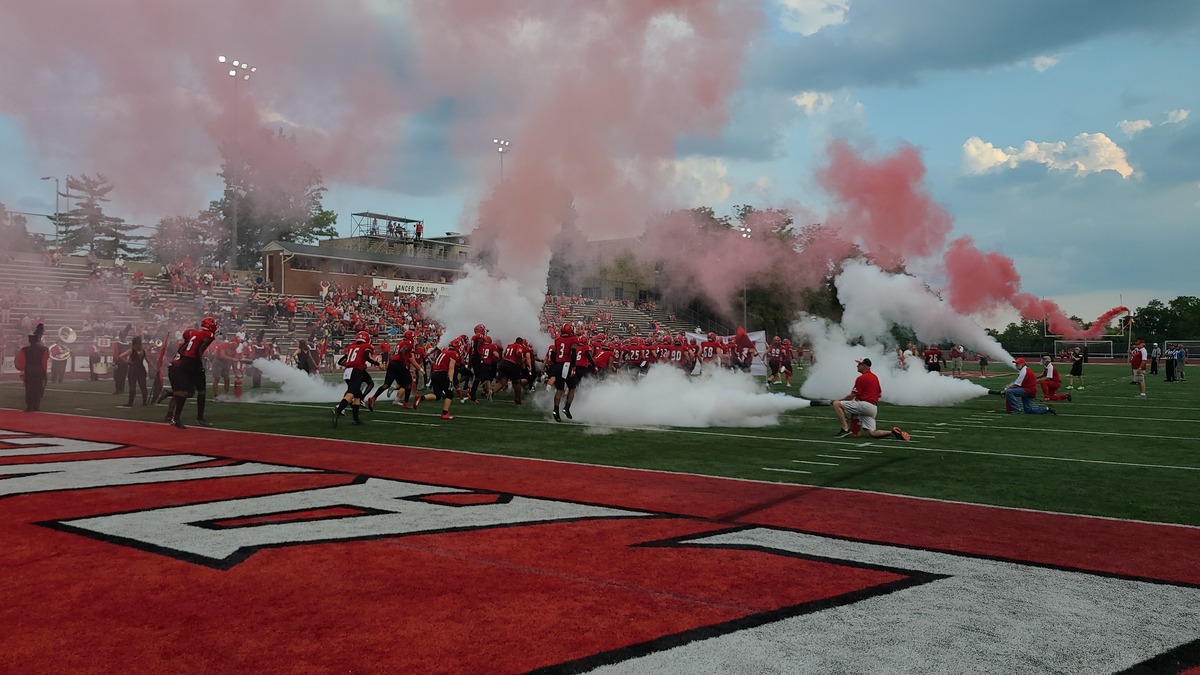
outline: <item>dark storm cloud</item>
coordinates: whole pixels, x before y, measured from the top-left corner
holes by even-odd
[[[1200,2],[1130,2],[1126,0],[1007,0],[1003,2],[951,0],[854,0],[843,24],[828,27],[807,38],[798,37],[787,47],[759,52],[750,69],[752,85],[795,91],[814,89],[827,90],[860,85],[901,86],[914,84],[921,73],[930,71],[982,69],[1014,62],[1063,49],[1111,33],[1138,31],[1169,36],[1193,29],[1200,14]]]

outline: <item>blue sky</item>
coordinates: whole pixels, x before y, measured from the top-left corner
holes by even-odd
[[[1121,301],[1131,306],[1200,293],[1200,276],[1189,253],[1200,247],[1200,94],[1195,72],[1200,59],[1200,3],[1109,0],[758,0],[766,25],[748,51],[729,123],[717,139],[678,138],[678,159],[692,178],[691,205],[709,204],[722,213],[743,202],[763,206],[801,204],[820,213],[827,200],[811,179],[831,138],[847,138],[869,156],[883,156],[905,143],[920,150],[927,168],[926,187],[956,220],[953,236],[970,235],[982,249],[1000,251],[1015,260],[1025,291],[1057,300],[1066,312],[1090,319]],[[430,233],[467,230],[473,205],[500,167],[487,138],[467,150],[448,141],[449,118],[471,113],[444,101],[404,120],[409,152],[366,179],[327,178],[326,206],[339,214],[339,226],[348,233],[352,212],[368,210],[425,219]],[[20,101],[0,102],[0,201],[15,211],[52,211],[53,187],[39,177],[87,171],[28,128],[29,116],[14,113]],[[218,197],[220,185],[203,171],[195,179],[206,200]],[[124,213],[118,197],[110,210],[135,222],[155,215]],[[919,264],[918,271],[936,282],[937,260]],[[286,118],[286,96],[274,91],[273,103]]]

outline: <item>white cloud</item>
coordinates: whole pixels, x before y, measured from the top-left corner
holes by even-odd
[[[1056,56],[1051,56],[1043,55],[1034,58],[1032,63],[1034,68],[1039,72],[1044,72],[1059,63],[1060,58]]]
[[[1065,141],[1045,142],[1024,141],[1019,148],[1011,146],[1003,150],[977,137],[970,138],[963,144],[963,159],[965,172],[972,174],[982,174],[998,167],[1016,168],[1020,163],[1031,162],[1043,164],[1050,169],[1062,171],[1074,171],[1077,176],[1109,170],[1117,172],[1124,178],[1129,178],[1133,173],[1124,150],[1103,133],[1080,133],[1069,144]]]
[[[780,25],[784,30],[806,36],[814,34],[827,26],[844,23],[846,14],[850,5],[850,0],[775,0],[780,7]]]
[[[828,93],[812,91],[805,91],[792,97],[793,103],[802,109],[807,116],[811,116],[827,112],[833,104],[834,100],[832,95]]]
[[[1123,120],[1116,125],[1128,138],[1132,138],[1142,131],[1150,128],[1154,125],[1147,119],[1142,119],[1138,120]]]
[[[1190,110],[1186,109],[1175,109],[1167,113],[1167,119],[1165,123],[1170,124],[1177,124],[1186,121],[1190,115]]]
[[[698,204],[715,204],[725,201],[732,193],[732,183],[728,174],[728,167],[721,159],[713,157],[689,157],[674,162],[672,185],[676,194],[687,203]]]

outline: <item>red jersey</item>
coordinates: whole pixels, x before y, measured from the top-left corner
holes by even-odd
[[[1139,347],[1135,347],[1131,355],[1130,361],[1132,369],[1136,370],[1141,369],[1142,365],[1147,361],[1145,348]]]
[[[931,346],[924,351],[924,360],[927,365],[939,365],[943,359],[943,353],[941,349]]]
[[[699,350],[699,358],[703,361],[710,362],[716,359],[721,349],[720,342],[708,341],[700,343]]]
[[[767,355],[769,360],[774,361],[781,361],[783,356],[783,347],[780,345],[772,345],[767,348]]]
[[[878,404],[881,394],[881,387],[877,376],[873,372],[869,371],[860,374],[856,380],[852,392],[856,400],[867,402],[874,404]]]
[[[1061,379],[1059,374],[1053,363],[1047,363],[1043,373],[1043,379],[1057,383],[1061,383]]]
[[[179,355],[186,358],[199,359],[203,356],[205,351],[215,338],[214,332],[201,329],[189,329],[184,331],[183,338],[179,351]]]
[[[433,369],[434,372],[444,372],[448,373],[452,363],[457,363],[460,357],[457,350],[447,347],[439,352],[434,362]]]
[[[368,365],[368,360],[373,353],[373,348],[369,343],[355,342],[345,348],[343,356],[345,367],[362,370],[366,369]]]
[[[500,355],[500,349],[496,344],[488,342],[481,345],[479,349],[479,354],[480,362],[484,364],[494,364],[499,361]]]
[[[508,345],[504,350],[503,355],[503,359],[521,365],[525,365],[526,356],[532,352],[528,347],[519,343],[515,342]]]
[[[609,368],[614,357],[615,356],[614,351],[606,348],[599,348],[592,357],[597,370],[605,370]]]
[[[551,351],[552,364],[557,364],[570,363],[572,360],[572,351],[580,340],[576,337],[559,337],[554,341]]]
[[[413,342],[409,340],[399,340],[395,346],[395,352],[390,359],[393,361],[399,361],[407,365],[410,361],[413,351]]]
[[[781,348],[781,360],[785,363],[790,363],[793,359],[793,353],[792,346],[786,345]]]

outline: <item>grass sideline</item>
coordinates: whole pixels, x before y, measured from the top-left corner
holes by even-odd
[[[1137,399],[1125,365],[1089,365],[1086,390],[1058,406],[1059,416],[1002,415],[1003,399],[986,395],[952,407],[924,408],[882,404],[880,426],[900,425],[913,434],[913,442],[861,438],[835,439],[836,420],[828,407],[810,408],[783,415],[777,428],[597,429],[578,424],[552,422],[548,411],[531,405],[514,407],[509,397],[477,405],[454,403],[454,421],[440,421],[436,403],[412,412],[381,401],[375,413],[363,412],[367,425],[330,427],[329,404],[279,404],[209,401],[208,417],[218,428],[372,442],[809,485],[849,488],[984,504],[1200,526],[1200,393],[1191,382],[1164,383],[1160,376],[1148,376],[1148,399]],[[113,395],[113,382],[73,380],[49,387],[42,406],[45,411],[162,423],[166,405],[118,409],[124,397]],[[0,407],[23,409],[22,383],[7,379],[0,384]],[[976,382],[999,389],[1011,380],[1010,370]],[[194,402],[185,411],[185,422],[195,419]],[[787,392],[797,396],[799,378]],[[179,433],[163,424],[164,432]]]

